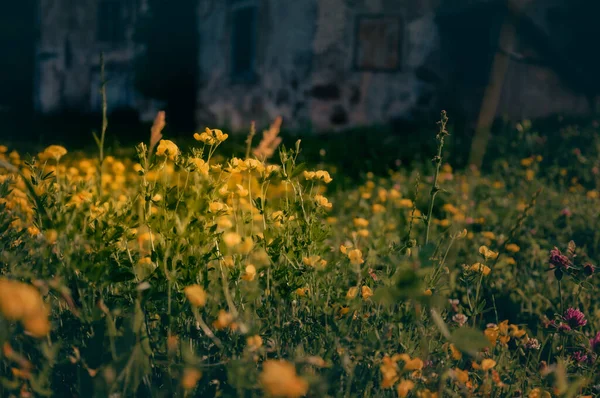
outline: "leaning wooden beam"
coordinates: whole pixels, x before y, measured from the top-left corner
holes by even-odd
[[[502,91],[505,76],[510,62],[510,57],[506,54],[513,52],[516,34],[516,28],[513,22],[513,15],[518,15],[527,1],[509,0],[507,6],[511,12],[506,15],[501,27],[498,39],[498,43],[490,73],[490,76],[483,97],[471,147],[469,163],[479,169],[482,165],[490,135],[490,129],[495,118]]]

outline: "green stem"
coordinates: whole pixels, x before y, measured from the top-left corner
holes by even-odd
[[[442,152],[444,144],[444,140],[445,136],[450,134],[446,131],[446,126],[448,119],[445,111],[442,111],[441,115],[441,119],[438,123],[440,126],[440,130],[436,137],[438,142],[437,153],[433,160],[436,165],[433,184],[430,193],[430,199],[427,216],[425,220],[426,228],[426,232],[425,245],[429,242],[430,227],[435,198],[440,189],[438,183],[439,174],[442,161]]]
[[[96,139],[99,150],[98,180],[97,184],[98,190],[98,195],[102,195],[102,169],[104,157],[104,148],[105,136],[108,125],[107,110],[107,102],[106,85],[105,70],[104,53],[101,53],[100,56],[101,78],[101,88],[100,86],[102,101],[102,124],[100,138],[93,134]]]
[[[564,305],[562,291],[562,285],[560,280],[558,280],[558,290],[560,302],[560,307],[561,315],[565,314],[564,313]]]

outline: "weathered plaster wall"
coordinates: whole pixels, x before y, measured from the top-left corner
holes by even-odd
[[[234,130],[248,128],[251,119],[263,124],[282,114],[287,127],[311,127],[318,131],[366,124],[383,123],[393,118],[407,116],[422,94],[433,89],[416,77],[415,70],[424,63],[435,47],[437,37],[432,13],[435,2],[400,2],[392,0],[306,0],[302,1],[282,0],[260,0],[257,64],[257,81],[245,84],[232,82],[229,71],[231,44],[228,2],[216,2],[211,10],[200,17],[200,63],[201,79],[197,117],[199,124],[229,124]],[[354,70],[353,66],[355,31],[355,18],[361,14],[396,15],[403,18],[405,26],[401,71],[396,72],[366,72]]]
[[[98,17],[97,11],[99,0],[40,0],[38,13],[39,33],[36,58],[36,84],[35,103],[37,111],[44,113],[50,113],[68,109],[83,111],[96,111],[100,109],[100,53],[104,51],[107,76],[111,80],[107,85],[107,95],[110,108],[125,106],[136,107],[143,102],[133,87],[133,60],[139,48],[133,41],[137,8],[135,1],[123,2],[124,32],[125,39],[118,43],[102,43],[97,41]]]
[[[287,120],[305,121],[309,118],[308,107],[304,93],[309,90],[312,46],[316,0],[292,1],[268,0],[257,2],[259,8],[256,65],[256,80],[252,82],[236,82],[231,75],[231,13],[226,1],[213,2],[213,8],[205,15],[200,17],[200,41],[199,45],[200,79],[197,116],[198,124],[228,124],[235,130],[248,128],[252,120],[263,123],[273,120],[278,114]]]
[[[385,0],[369,1],[321,0],[319,4],[319,15],[313,48],[315,53],[313,60],[313,71],[311,77],[313,87],[329,87],[331,92],[339,92],[339,95],[321,96],[311,95],[311,117],[314,127],[318,130],[343,128],[362,125],[384,123],[396,118],[410,118],[412,112],[421,98],[434,88],[417,77],[416,70],[426,62],[436,47],[437,35],[433,18],[434,2],[402,2]],[[365,71],[356,70],[353,66],[353,60],[355,48],[355,25],[357,16],[366,14],[402,17],[404,24],[404,28],[400,70],[395,72]]]

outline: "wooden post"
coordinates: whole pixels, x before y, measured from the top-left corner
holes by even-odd
[[[489,80],[484,93],[471,147],[469,163],[477,168],[481,168],[488,143],[490,135],[490,130],[496,115],[499,102],[501,97],[503,85],[510,61],[508,53],[512,53],[516,35],[516,29],[512,20],[514,16],[518,16],[523,4],[517,0],[508,0],[507,5],[510,11],[504,18],[500,31],[498,39],[498,47],[496,50],[490,74]]]

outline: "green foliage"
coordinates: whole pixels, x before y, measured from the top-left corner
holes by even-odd
[[[405,387],[415,396],[515,396],[556,390],[565,396],[597,394],[596,336],[600,309],[593,266],[598,260],[598,186],[591,168],[600,166],[596,152],[585,153],[586,162],[565,172],[561,163],[544,166],[545,159],[532,152],[511,163],[502,158],[492,163],[490,172],[456,171],[442,161],[440,144],[434,166],[392,171],[384,178],[368,172],[351,188],[331,185],[344,175],[323,164],[318,171],[301,157],[299,140],[291,149],[280,147],[277,160],[220,157],[218,147],[227,137],[217,130],[209,130],[187,151],[153,133],[150,143],[137,145],[137,160],[105,156],[101,159],[66,155],[61,147],[50,147],[27,162],[0,146],[0,346],[0,396],[30,392],[42,396],[186,396],[261,396],[268,393],[291,396],[402,396]],[[528,142],[530,131],[525,128],[522,141]],[[585,324],[573,309],[580,309]]]

